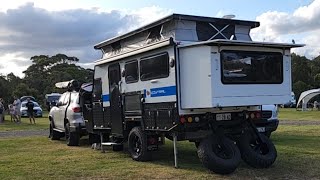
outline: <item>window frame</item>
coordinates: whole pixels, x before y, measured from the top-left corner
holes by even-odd
[[[139,76],[141,81],[147,81],[155,79],[161,79],[166,78],[170,76],[170,61],[169,63],[170,59],[169,54],[168,52],[161,52],[163,53],[152,54],[154,55],[147,56],[140,58],[139,65],[139,74],[140,72]],[[156,77],[146,78],[142,78],[142,67],[141,62],[150,60],[150,59],[161,56],[164,55],[166,55],[167,59],[166,58],[168,66],[167,67],[167,74],[165,75],[160,76]]]
[[[137,59],[134,60],[128,61],[127,61],[124,66],[125,71],[125,75],[124,76],[126,84],[129,84],[138,82],[140,78],[140,68],[139,63]],[[131,63],[136,63],[137,65],[136,74],[137,72],[137,79],[133,81],[127,81],[127,71],[126,66],[130,64],[133,64]]]
[[[283,58],[283,54],[280,52],[275,52],[263,51],[259,51],[241,50],[224,50],[220,51],[220,66],[221,80],[222,84],[229,85],[236,85],[253,84],[282,84],[284,80],[284,73],[283,69],[284,65]],[[244,82],[246,81],[230,82],[226,82],[224,78],[225,78],[223,71],[225,70],[224,67],[223,59],[222,58],[222,54],[224,51],[229,52],[236,52],[253,53],[265,53],[269,54],[273,53],[274,54],[281,55],[282,59],[281,60],[281,64],[280,68],[281,72],[281,78],[279,81],[275,82],[265,82],[258,81],[254,82],[254,81],[249,82],[251,81]]]

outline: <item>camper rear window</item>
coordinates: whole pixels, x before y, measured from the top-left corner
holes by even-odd
[[[169,76],[169,58],[168,53],[162,53],[164,54],[160,54],[148,57],[142,58],[141,57],[140,66],[140,79],[143,81],[154,79],[164,78]]]
[[[125,79],[126,83],[133,83],[138,81],[138,61],[131,61],[133,62],[129,62],[125,64]]]
[[[281,53],[271,52],[266,52],[244,51],[237,51],[225,50],[221,52],[222,76],[222,82],[225,84],[281,84],[283,81],[283,57]]]

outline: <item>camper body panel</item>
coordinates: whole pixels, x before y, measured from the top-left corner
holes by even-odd
[[[247,47],[249,46],[214,46],[201,45],[197,46],[182,46],[179,50],[179,56],[180,74],[179,79],[181,87],[179,91],[181,94],[180,98],[181,105],[181,109],[204,109],[222,107],[227,107],[250,106],[268,104],[281,104],[290,98],[291,84],[290,56],[287,51],[283,51],[283,49],[277,48]],[[252,54],[259,57],[267,56],[271,53],[270,57],[272,57],[274,52],[278,58],[276,66],[277,67],[280,80],[275,79],[277,82],[260,82],[250,81],[246,82],[236,81],[239,75],[239,79],[250,75],[238,73],[239,72],[244,71],[244,68],[234,70],[235,73],[229,72],[226,73],[227,70],[223,69],[223,59],[221,59],[223,51],[232,54],[227,58],[233,58],[231,55],[235,56],[238,52]],[[258,61],[255,57],[247,57],[248,61],[246,65],[251,66]],[[227,76],[227,78],[234,76],[235,82],[231,81],[226,83],[223,82],[223,76]],[[245,60],[235,58],[227,61],[243,61]],[[267,59],[265,63],[274,63],[272,59]],[[262,65],[265,71],[270,71],[266,65]],[[256,74],[263,73],[261,69],[261,72],[255,72]]]
[[[110,128],[112,133],[115,123],[119,126],[119,121],[123,124],[122,131],[126,130],[126,125],[135,122],[140,122],[143,128],[143,129],[156,130],[166,130],[173,126],[174,119],[173,112],[176,112],[176,103],[177,99],[176,94],[176,74],[175,65],[169,65],[175,62],[175,52],[173,46],[167,46],[124,58],[114,60],[110,62],[96,64],[94,79],[101,79],[102,87],[102,91],[101,102],[103,102],[103,119],[104,124],[96,124],[96,129],[101,130],[102,126]],[[115,65],[119,65],[120,72],[121,76],[117,84],[118,85],[121,98],[119,103],[121,104],[121,120],[113,120],[115,115],[112,109],[112,96],[110,80],[110,76],[109,67]],[[154,61],[154,58],[165,58],[166,64],[167,68],[165,75],[158,77],[147,77],[150,75],[143,76],[143,68],[151,72],[157,72],[162,67],[154,66],[148,62]],[[136,66],[137,78],[133,80],[128,80],[133,77],[126,74],[133,71],[128,67]]]

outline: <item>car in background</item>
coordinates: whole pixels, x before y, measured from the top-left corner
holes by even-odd
[[[34,101],[30,101],[34,103],[34,107],[33,109],[35,118],[36,117],[41,117],[43,116],[43,112],[42,109],[38,103]],[[21,104],[21,110],[20,108],[21,116],[22,117],[28,117],[26,104],[27,102],[28,101],[23,101]]]
[[[294,92],[291,92],[291,100],[282,105],[282,107],[287,108],[295,108],[296,106],[296,100]]]
[[[61,94],[59,93],[53,93],[49,94],[46,94],[45,97],[47,109],[49,112],[51,108],[55,106],[56,106],[56,105],[58,101],[61,96]]]
[[[255,124],[259,132],[264,134],[268,137],[270,137],[272,132],[276,130],[278,126],[279,122],[278,117],[278,106],[276,105],[262,105],[261,118],[261,119],[254,121]]]
[[[32,96],[22,96],[20,99],[21,102],[27,101],[27,100],[29,97],[31,101],[36,102],[36,99]]]

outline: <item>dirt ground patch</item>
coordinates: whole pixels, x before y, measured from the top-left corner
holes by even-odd
[[[24,130],[20,131],[8,131],[0,132],[0,136],[1,138],[10,137],[20,137],[37,136],[48,136],[48,130]]]
[[[296,125],[300,126],[309,125],[320,125],[320,121],[318,120],[281,120],[279,121],[280,125]]]

